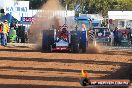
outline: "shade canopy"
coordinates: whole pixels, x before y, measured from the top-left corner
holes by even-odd
[[[0,16],[0,21],[4,22],[6,20],[11,23],[11,22],[15,22],[18,21],[18,20],[8,13],[7,14],[1,17]]]
[[[91,20],[91,18],[89,17],[84,16],[80,16],[75,19],[80,20]]]

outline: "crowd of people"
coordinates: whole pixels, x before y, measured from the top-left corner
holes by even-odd
[[[9,25],[7,20],[6,20],[2,23],[0,23],[0,41],[2,46],[6,46],[8,42],[9,38],[8,39],[10,31],[12,28],[16,31],[16,37],[17,35],[16,42],[18,42],[19,44],[20,40],[24,43],[26,39],[27,41],[28,39],[28,34],[29,33],[25,32],[25,28],[22,27],[24,26],[17,26],[16,23],[13,22]],[[110,32],[110,45],[114,46],[118,46],[122,45],[121,42],[122,44],[122,40],[127,40],[129,44],[131,44],[132,46],[132,29],[128,29],[124,31],[120,31],[116,26],[115,29]],[[82,28],[83,31],[87,29],[86,28],[84,24],[83,23]]]
[[[21,41],[22,43],[26,42],[24,41],[27,40],[26,36],[27,32],[26,34],[24,26],[20,25],[17,25],[17,22],[13,22],[9,25],[8,21],[6,19],[5,21],[0,23],[0,42],[2,46],[6,46],[8,42],[9,44],[10,40],[10,37],[16,36],[14,40],[14,41],[19,43]],[[11,35],[12,32],[11,31],[15,32],[15,34]]]
[[[0,32],[1,40],[1,44],[2,46],[6,46],[7,44],[7,37],[9,33],[10,29],[9,25],[8,24],[7,20],[5,20],[4,23],[0,23]]]
[[[125,40],[126,40],[126,43],[132,44],[132,30],[130,29],[128,29],[124,31],[119,30],[116,26],[115,28],[111,33],[111,45],[118,46],[123,45],[121,44],[122,42],[120,41]]]

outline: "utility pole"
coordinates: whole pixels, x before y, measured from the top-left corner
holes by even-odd
[[[67,1],[66,4],[65,10],[66,8],[66,13],[65,16],[66,14],[65,19],[65,25],[67,22]]]

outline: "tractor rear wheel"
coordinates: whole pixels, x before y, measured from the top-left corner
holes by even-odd
[[[44,30],[43,32],[42,45],[42,50],[47,52],[51,52],[51,47],[54,43],[54,30]]]
[[[80,42],[79,44],[79,38],[77,34],[78,33],[72,33],[71,36],[71,49],[72,53],[79,53],[80,49],[79,47],[80,45],[79,46]]]

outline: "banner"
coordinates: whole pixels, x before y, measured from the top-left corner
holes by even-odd
[[[17,12],[21,13],[19,12],[23,13],[28,12],[29,8],[29,1],[9,1],[8,3],[7,1],[4,7],[4,9],[6,13],[14,12],[18,13]]]
[[[35,19],[32,17],[24,17],[22,18],[21,16],[21,21],[26,22],[31,22]]]

